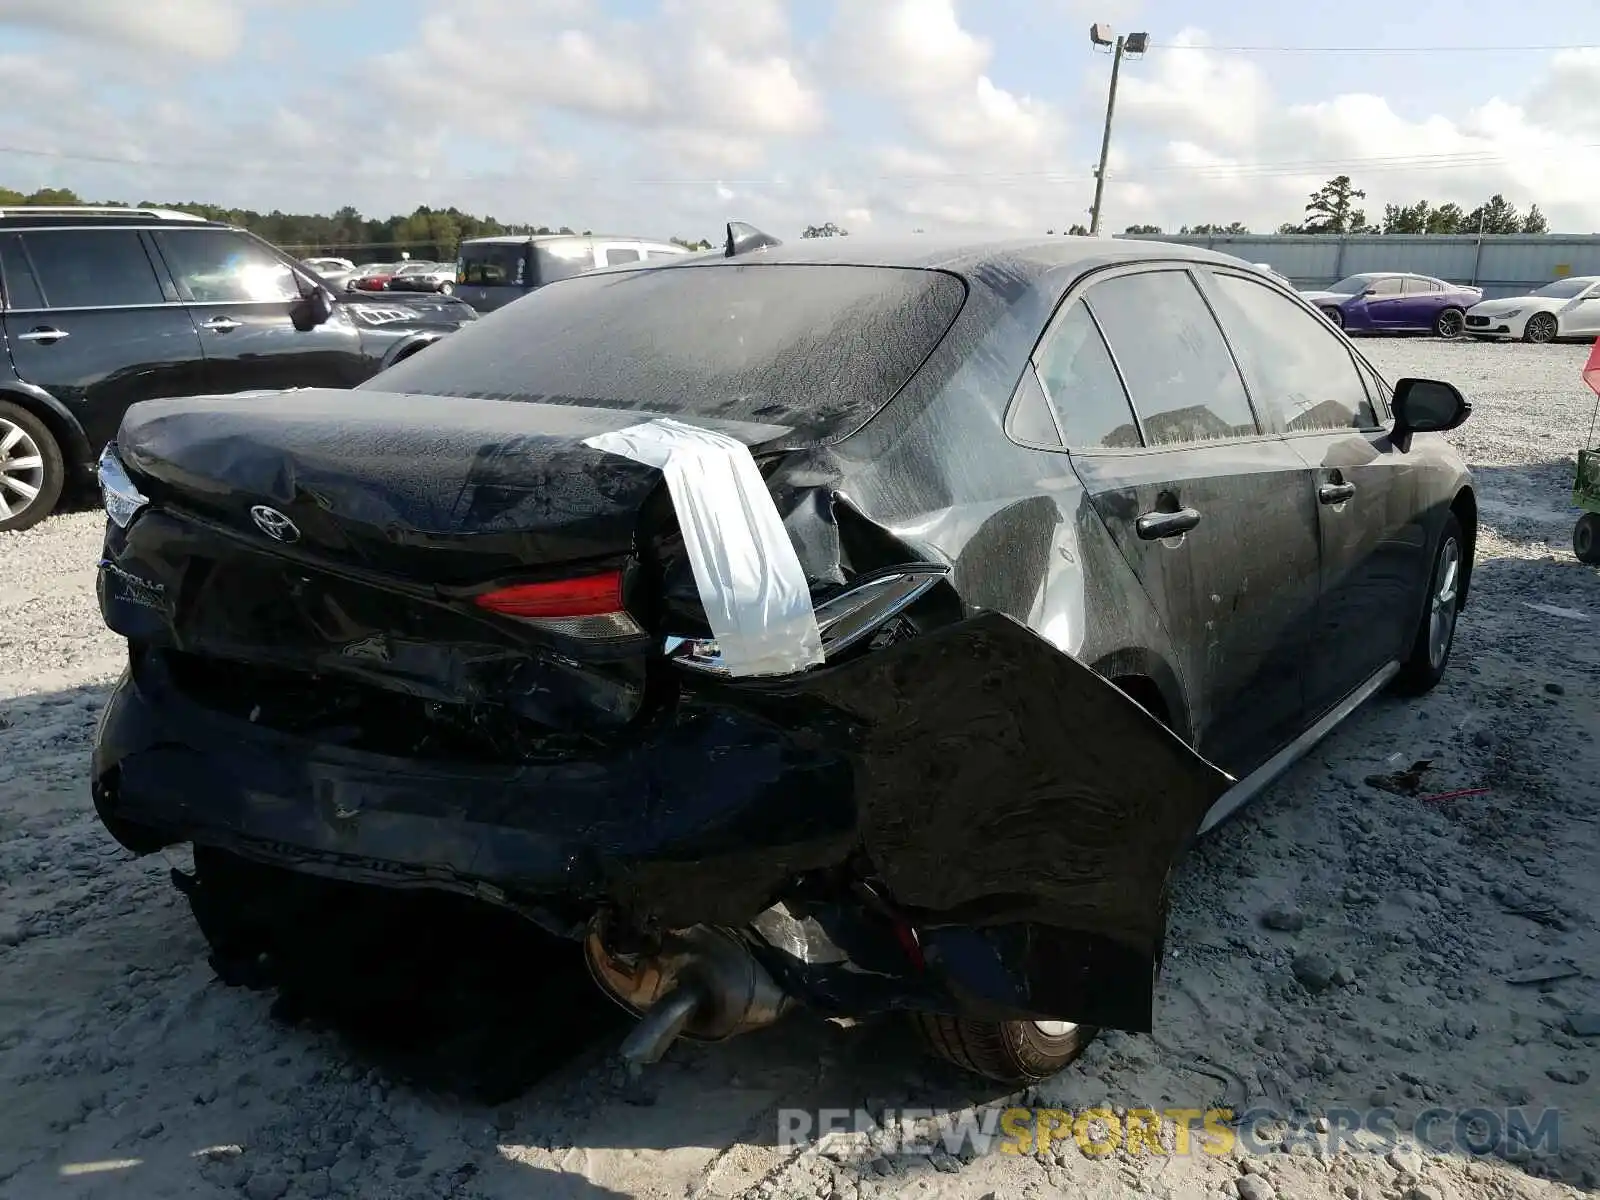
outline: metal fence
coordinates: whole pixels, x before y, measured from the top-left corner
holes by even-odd
[[[1413,272],[1483,287],[1486,297],[1515,295],[1567,275],[1600,275],[1600,235],[1346,235],[1239,235],[1118,235],[1130,238],[1202,246],[1257,263],[1268,263],[1302,289],[1321,288],[1354,273],[1373,271]]]

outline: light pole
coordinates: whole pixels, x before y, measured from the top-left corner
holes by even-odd
[[[1099,162],[1096,172],[1096,185],[1091,213],[1090,236],[1099,235],[1101,208],[1120,65],[1125,54],[1142,55],[1148,47],[1148,33],[1140,32],[1114,36],[1109,24],[1097,23],[1090,27],[1091,44],[1096,47],[1112,47],[1113,61]]]

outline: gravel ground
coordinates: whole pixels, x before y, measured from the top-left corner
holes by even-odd
[[[1276,1153],[1090,1156],[1069,1139],[1040,1154],[884,1156],[860,1139],[831,1139],[802,1153],[777,1145],[778,1108],[972,1106],[978,1114],[1013,1101],[920,1057],[901,1033],[795,1019],[782,1029],[718,1047],[679,1046],[641,1081],[624,1078],[608,1057],[614,1034],[573,1046],[518,1098],[495,1108],[412,1082],[383,1050],[356,1049],[339,1030],[274,1018],[271,996],[220,986],[160,858],[134,862],[102,833],[90,812],[84,771],[93,724],[119,662],[119,644],[100,627],[91,590],[101,519],[72,513],[0,543],[0,1191],[7,1197],[564,1197],[740,1195],[800,1198],[1104,1195],[1403,1198],[1552,1195],[1600,1186],[1600,1040],[1577,1033],[1600,1007],[1600,831],[1600,576],[1570,556],[1569,478],[1593,402],[1578,378],[1586,347],[1368,342],[1369,353],[1389,374],[1453,378],[1477,403],[1473,419],[1453,436],[1478,471],[1483,523],[1473,595],[1446,682],[1425,700],[1369,705],[1248,813],[1199,849],[1179,874],[1155,1037],[1106,1035],[1077,1066],[1024,1098],[1063,1108],[1265,1106],[1315,1122],[1345,1108],[1394,1107],[1403,1131],[1427,1109],[1559,1109],[1559,1142],[1533,1145],[1503,1132],[1484,1156],[1410,1148],[1325,1154],[1269,1125]],[[543,1003],[533,986],[504,1046],[535,1027],[559,1038],[589,998],[570,989]],[[1486,793],[1436,803],[1377,789],[1366,779],[1428,757],[1424,794],[1485,787]]]

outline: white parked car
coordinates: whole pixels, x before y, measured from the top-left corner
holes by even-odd
[[[1476,338],[1518,338],[1527,342],[1544,343],[1567,337],[1600,337],[1600,276],[1573,276],[1552,282],[1521,296],[1503,297],[1484,301],[1470,308],[1465,315],[1465,333]]]

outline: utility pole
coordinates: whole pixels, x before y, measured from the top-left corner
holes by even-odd
[[[1148,48],[1148,34],[1139,31],[1126,36],[1116,35],[1113,43],[1111,27],[1105,24],[1094,24],[1090,30],[1091,44],[1097,47],[1112,46],[1113,59],[1100,155],[1096,175],[1094,198],[1091,210],[1090,236],[1097,236],[1100,228],[1101,209],[1120,66],[1125,54],[1141,55]]]

